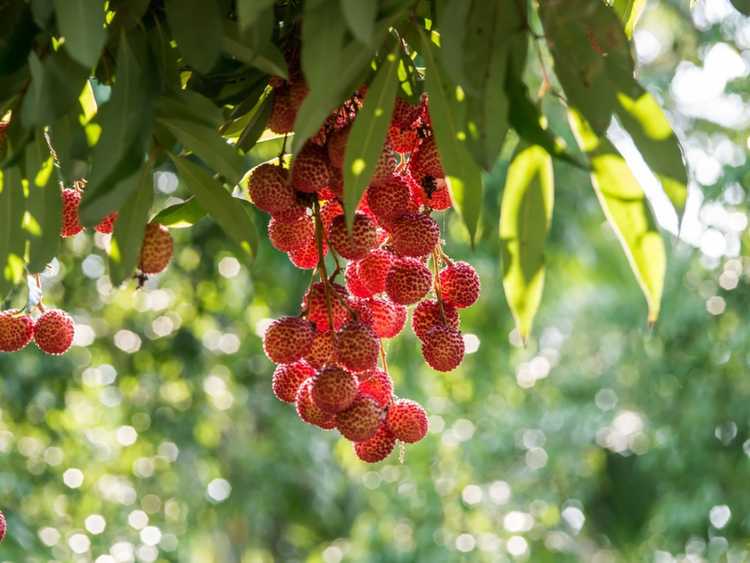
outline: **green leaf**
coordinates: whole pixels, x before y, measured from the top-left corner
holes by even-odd
[[[258,247],[258,233],[254,222],[252,218],[243,207],[240,199],[232,196],[215,180],[196,164],[182,158],[178,158],[170,154],[181,180],[193,194],[198,202],[216,221],[229,237],[245,252],[254,257]]]
[[[61,180],[65,185],[71,185],[74,180],[84,177],[87,173],[89,149],[84,130],[76,114],[67,114],[58,119],[51,127],[49,132],[53,145],[58,156],[59,164],[58,172]]]
[[[378,4],[376,0],[359,0],[355,2],[348,0],[341,0],[340,5],[340,9],[349,28],[357,39],[366,45],[371,41],[378,8]]]
[[[0,76],[10,75],[25,66],[30,51],[37,33],[32,13],[27,2],[4,2],[0,7]]]
[[[240,30],[243,31],[251,27],[255,22],[260,14],[265,10],[273,6],[275,0],[237,0],[237,17]]]
[[[26,204],[23,192],[20,171],[16,166],[0,171],[2,182],[2,192],[0,192],[0,295],[4,295],[12,285],[18,284],[23,277],[24,253],[25,236],[22,227],[22,220],[24,216]]]
[[[157,117],[174,118],[197,122],[211,128],[217,129],[223,121],[222,111],[211,100],[196,92],[189,90],[183,90],[159,97],[156,104],[156,111]]]
[[[592,168],[591,178],[594,190],[609,223],[621,244],[629,263],[644,294],[648,305],[648,321],[653,324],[658,317],[663,289],[666,266],[666,257],[664,244],[643,191],[624,160],[608,139],[599,137],[578,111],[570,110],[569,115],[571,126],[581,147],[589,156]]]
[[[353,124],[348,138],[343,169],[344,183],[344,203],[347,225],[351,228],[356,208],[374,172],[383,149],[393,111],[398,84],[397,77],[399,44],[395,42],[394,47],[384,60],[367,92],[364,103]]]
[[[651,94],[644,90],[637,99],[631,98],[622,92],[618,97],[619,105],[617,115],[623,127],[628,131],[645,161],[660,181],[665,192],[677,210],[678,216],[682,213],[687,197],[687,174],[680,145],[663,111]]]
[[[554,202],[554,181],[551,157],[545,149],[537,145],[522,145],[517,151],[509,167],[502,198],[500,222],[500,234],[503,256],[503,288],[520,336],[526,342],[531,331],[533,320],[541,302],[545,279],[544,252],[545,242],[550,227]]]
[[[183,202],[170,206],[162,210],[154,217],[153,221],[171,228],[186,228],[192,226],[206,215],[206,212],[195,197],[191,197]]]
[[[481,211],[483,186],[481,172],[471,155],[466,144],[467,134],[457,116],[462,113],[461,102],[457,97],[454,89],[446,88],[441,70],[436,61],[433,45],[423,31],[419,28],[422,44],[422,54],[426,63],[426,84],[430,99],[430,111],[433,129],[446,177],[456,206],[468,231],[471,244],[474,243]]]
[[[231,56],[245,63],[255,67],[269,74],[276,75],[284,78],[288,78],[288,70],[282,53],[272,42],[266,42],[260,45],[253,45],[254,41],[247,41],[240,37],[237,29],[228,24],[225,30],[225,34],[221,39],[221,49]]]
[[[114,226],[109,256],[109,274],[113,285],[120,285],[132,275],[138,263],[145,230],[154,196],[152,167],[150,162],[144,162],[140,169],[136,171],[125,181],[131,184],[129,191],[132,195],[128,198],[128,204],[121,209],[117,220]]]
[[[165,0],[167,20],[173,36],[186,62],[199,71],[205,73],[209,72],[217,61],[221,50],[223,32],[222,15],[220,11],[220,3],[208,0]]]
[[[104,27],[105,21],[104,4],[99,0],[54,0],[57,22],[59,30],[64,39],[64,47],[73,58],[88,68],[94,67],[97,63],[102,49],[107,39],[107,34]]]
[[[632,37],[636,25],[646,5],[646,0],[614,0],[612,5],[625,26],[625,32],[628,38]],[[750,14],[750,1],[746,0],[730,0],[736,5],[745,3],[746,15]]]
[[[113,87],[110,100],[100,108],[97,118],[102,128],[101,136],[93,151],[91,172],[81,205],[81,222],[87,226],[93,226],[111,211],[117,210],[131,195],[135,183],[125,181],[141,168],[149,147],[153,121],[153,102],[156,89],[153,60],[149,57],[142,41],[137,41],[139,36],[132,37],[135,42],[131,47],[131,35],[122,35],[120,42],[117,63],[117,79]]]
[[[272,111],[272,96],[266,94],[258,103],[252,113],[246,125],[237,141],[237,147],[246,153],[253,148],[263,133]]]

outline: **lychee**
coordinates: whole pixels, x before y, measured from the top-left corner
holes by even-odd
[[[298,317],[286,316],[273,321],[265,332],[263,345],[265,353],[272,362],[280,364],[296,362],[309,352],[314,336],[313,328],[310,322],[305,319]]]
[[[445,176],[437,146],[433,137],[424,140],[417,150],[413,153],[409,162],[409,168],[415,178],[419,183],[424,176],[431,176],[435,178],[442,178]]]
[[[370,181],[370,185],[375,185],[386,182],[391,178],[399,164],[400,158],[396,152],[391,148],[386,139],[386,142],[377,162],[375,170]]]
[[[279,400],[290,403],[295,402],[297,392],[301,384],[307,379],[315,375],[315,369],[302,360],[291,364],[279,364],[273,373],[272,386],[273,393]]]
[[[444,178],[437,178],[430,176],[424,176],[419,183],[414,182],[412,185],[412,196],[417,203],[425,206],[437,211],[442,211],[452,207],[452,201],[447,182]]]
[[[31,340],[33,336],[34,326],[33,320],[27,315],[17,310],[13,309],[4,311],[0,313],[0,352],[14,352],[23,349]]]
[[[81,190],[74,188],[64,188],[62,191],[62,215],[61,236],[66,238],[74,236],[84,229],[80,222],[79,213],[79,207],[81,202],[82,194]]]
[[[327,149],[330,162],[333,167],[340,169],[343,167],[345,155],[345,150],[349,134],[351,127],[347,127],[335,131],[328,137]]]
[[[429,291],[432,284],[432,276],[428,268],[417,258],[405,257],[395,260],[386,278],[386,293],[393,302],[403,305],[413,304],[422,299]]]
[[[306,244],[287,253],[292,264],[297,268],[307,270],[315,268],[319,262],[319,252],[317,247],[317,243],[315,240],[311,240]],[[322,246],[323,256],[326,256],[328,251],[327,244],[323,241]]]
[[[428,428],[428,420],[426,412],[417,402],[407,399],[398,399],[389,406],[386,417],[386,425],[392,434],[399,440],[406,443],[414,443],[419,441],[426,435]]]
[[[314,379],[312,390],[312,397],[315,404],[325,412],[333,414],[340,412],[350,407],[356,397],[358,392],[357,388],[358,384],[357,378],[351,373],[337,366],[329,366],[322,369]]]
[[[75,332],[74,322],[70,316],[66,312],[59,309],[51,309],[44,312],[36,321],[34,328],[34,340],[37,346],[44,352],[51,355],[58,355],[62,354],[68,350],[72,344]]]
[[[372,296],[374,293],[364,286],[359,274],[359,262],[351,261],[347,265],[345,272],[346,287],[351,294],[356,297],[365,298]]]
[[[362,322],[354,321],[343,326],[334,336],[334,353],[336,361],[344,367],[354,372],[365,371],[376,367],[380,346],[379,339],[371,327]]]
[[[282,222],[272,218],[268,225],[268,233],[271,244],[278,250],[285,252],[290,252],[301,248],[314,242],[314,228],[312,219],[309,215],[304,215],[295,221],[291,222]]]
[[[333,335],[331,331],[324,333],[316,333],[309,351],[304,357],[305,361],[311,366],[316,369],[320,369],[333,361],[334,354],[333,349]]]
[[[337,216],[333,221],[328,232],[328,240],[330,245],[339,255],[350,260],[359,260],[378,245],[378,236],[376,224],[366,215],[358,212],[354,217],[351,233],[348,232],[344,215]]]
[[[255,168],[250,175],[248,182],[248,191],[251,200],[258,208],[273,215],[282,213],[289,209],[297,206],[296,198],[293,190],[289,183],[288,172],[285,168],[269,163],[264,163]]]
[[[437,325],[445,325],[457,331],[459,327],[459,314],[455,307],[446,303],[441,304],[436,300],[423,300],[415,307],[412,318],[412,329],[416,336],[421,340],[425,340],[428,332]]]
[[[412,195],[407,182],[400,175],[394,175],[386,181],[380,184],[370,186],[366,192],[366,197],[367,205],[382,225],[388,227],[400,216],[409,211],[413,212],[417,210],[412,201]]]
[[[302,192],[313,193],[329,185],[331,175],[327,152],[324,149],[313,143],[308,142],[301,150],[292,163],[291,174],[292,185],[296,189]]]
[[[141,249],[139,264],[139,268],[143,274],[157,274],[166,269],[172,257],[173,251],[173,240],[167,228],[161,224],[155,223],[149,223],[146,227]]]
[[[355,452],[358,458],[368,463],[376,463],[385,459],[391,453],[395,446],[396,440],[385,424],[381,425],[377,432],[371,437],[364,441],[354,443]]]
[[[104,234],[112,234],[114,225],[118,217],[118,212],[112,212],[106,216],[94,227],[96,232]]]
[[[392,401],[393,387],[393,383],[389,375],[385,372],[376,368],[359,374],[359,393],[370,397],[376,400],[382,407],[386,407]]]
[[[296,410],[299,417],[306,423],[317,426],[326,430],[330,430],[336,427],[335,415],[322,411],[314,402],[312,398],[312,387],[316,378],[308,378],[299,387],[295,401]]]
[[[429,330],[422,342],[422,353],[427,363],[436,370],[446,372],[451,371],[460,365],[463,359],[464,353],[464,342],[460,332],[450,327],[443,325],[438,325]]]
[[[392,338],[399,334],[403,328],[406,320],[407,310],[404,305],[397,304],[386,298],[380,297],[374,297],[366,300],[372,319],[371,325],[379,338]]]
[[[372,294],[382,293],[385,289],[385,281],[395,258],[393,254],[386,249],[380,248],[372,251],[359,261],[357,271],[359,280],[363,287],[367,289]],[[363,295],[360,297],[367,297]]]
[[[322,282],[316,282],[310,286],[303,299],[303,305],[307,312],[307,318],[314,323],[319,332],[326,332],[330,330],[325,287]],[[347,292],[345,288],[340,285],[335,283],[330,283],[328,291],[330,302],[334,330],[338,330],[348,320],[349,314],[345,304],[347,296]]]
[[[364,395],[358,395],[349,408],[341,412],[336,415],[336,427],[343,436],[354,442],[360,442],[368,439],[374,435],[377,431],[384,419],[385,412],[375,399]]]
[[[6,519],[4,514],[1,510],[0,513],[0,542],[2,542],[6,534],[7,528],[7,524]]]
[[[418,257],[427,255],[433,250],[440,238],[440,228],[436,221],[427,215],[418,213],[409,213],[401,216],[395,224],[392,232],[391,243],[397,254],[404,256],[411,256]]]
[[[463,308],[471,306],[478,300],[480,293],[480,279],[475,269],[469,263],[462,261],[457,261],[444,268],[439,274],[439,278],[442,298],[445,302],[453,305],[458,308]]]

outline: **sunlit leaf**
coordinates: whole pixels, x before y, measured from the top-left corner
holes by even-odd
[[[153,220],[156,222],[171,228],[186,228],[192,226],[206,215],[206,212],[194,196],[182,202],[168,207],[158,213]]]
[[[63,46],[71,56],[86,67],[92,67],[96,64],[107,37],[106,31],[104,27],[105,19],[104,7],[100,0],[54,0],[58,28],[65,40]]]
[[[165,4],[168,23],[179,48],[186,62],[202,72],[209,72],[218,59],[220,53],[223,30],[220,7],[217,2],[201,0],[166,0]]]

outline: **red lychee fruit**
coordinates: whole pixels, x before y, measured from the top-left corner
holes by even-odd
[[[310,322],[305,319],[298,317],[286,316],[273,321],[265,332],[263,344],[264,350],[270,360],[278,364],[293,363],[300,359],[309,352],[314,336],[313,328]]]
[[[83,226],[80,224],[79,211],[79,207],[81,202],[82,194],[81,190],[73,188],[66,188],[62,190],[62,215],[61,236],[65,238],[74,236],[83,230]]]
[[[7,524],[6,519],[4,514],[0,510],[0,542],[2,542],[6,534],[7,528]]]
[[[428,364],[436,370],[446,372],[451,371],[460,365],[463,359],[464,353],[464,342],[460,332],[450,327],[443,325],[437,325],[428,331],[422,343],[422,353]]]
[[[313,143],[308,142],[301,150],[292,163],[291,176],[292,184],[294,188],[302,192],[309,193],[314,193],[329,185],[331,176],[327,152],[319,146]]]
[[[419,441],[426,435],[428,428],[428,420],[427,415],[423,407],[416,402],[408,399],[398,399],[389,406],[386,417],[386,425],[392,434],[399,440],[406,443],[414,443]]]
[[[315,375],[315,370],[304,361],[299,361],[291,364],[279,364],[274,371],[272,382],[272,389],[275,396],[281,401],[291,403],[295,402],[297,392],[301,384],[307,379]]]
[[[438,300],[423,300],[415,307],[412,318],[412,327],[413,331],[418,338],[423,341],[431,329],[439,325],[445,325],[455,330],[459,329],[459,317],[458,312],[455,307],[446,303],[442,303],[442,309]]]
[[[395,103],[393,113],[391,119],[391,124],[396,127],[403,129],[412,128],[417,120],[420,116],[423,110],[420,104],[412,104],[405,100],[397,96]]]
[[[296,221],[307,214],[307,208],[298,202],[294,202],[296,203],[283,211],[272,213],[271,215],[274,220],[278,222],[288,223]]]
[[[405,306],[394,303],[388,299],[380,297],[374,297],[366,300],[367,305],[372,318],[372,327],[379,338],[393,338],[401,332],[406,321],[407,311]]]
[[[372,398],[368,396],[358,395],[349,408],[341,412],[336,415],[336,426],[340,433],[346,438],[354,442],[359,442],[367,440],[373,436],[381,425],[384,419],[385,413],[383,408]]]
[[[417,150],[413,153],[409,162],[409,168],[415,178],[419,183],[426,176],[431,176],[435,178],[442,178],[445,176],[441,162],[437,146],[433,137],[424,140]]]
[[[315,381],[315,377],[306,379],[300,386],[295,401],[296,409],[297,413],[301,420],[309,424],[317,426],[326,430],[330,430],[336,427],[335,415],[322,411],[315,403],[312,398],[312,387]]]
[[[347,127],[335,131],[329,136],[327,146],[328,155],[332,166],[338,169],[342,168],[344,163],[346,146],[351,127],[347,125]]]
[[[418,147],[421,139],[420,139],[418,130],[414,128],[403,129],[395,126],[390,126],[388,132],[388,142],[395,152],[406,154],[414,152]]]
[[[395,224],[392,232],[391,243],[396,253],[403,256],[411,256],[418,257],[427,255],[434,249],[440,238],[440,228],[436,221],[427,215],[416,213],[410,213],[401,216]]]
[[[416,180],[412,185],[412,196],[417,203],[425,206],[437,211],[442,211],[452,207],[452,201],[447,182],[444,178],[435,178],[431,176],[425,176],[421,179],[421,183],[416,183]]]
[[[333,221],[336,217],[343,214],[344,212],[343,208],[338,201],[333,200],[326,203],[320,210],[320,215],[323,226],[323,230],[327,233],[330,228]]]
[[[314,243],[314,226],[311,216],[305,215],[293,222],[280,222],[273,218],[269,221],[268,230],[269,239],[274,248],[283,252],[290,252]]]
[[[269,129],[278,134],[283,134],[292,132],[297,113],[293,107],[290,91],[288,85],[284,84],[274,88],[271,114],[267,124]]]
[[[337,363],[354,372],[365,371],[376,367],[380,346],[379,340],[373,328],[362,322],[353,321],[343,326],[334,336],[334,353]]]
[[[376,168],[370,181],[370,185],[375,185],[386,182],[392,177],[400,161],[400,157],[398,155],[386,141],[385,145],[376,165]]]
[[[333,221],[328,232],[328,240],[330,245],[339,255],[350,260],[357,260],[362,258],[378,245],[377,225],[366,215],[358,212],[354,217],[351,234],[347,229],[344,215],[337,216]]]
[[[371,296],[374,294],[367,288],[363,284],[359,274],[359,262],[353,261],[348,263],[345,272],[346,287],[353,296],[361,298],[366,298]]]
[[[95,231],[104,234],[112,234],[114,225],[118,217],[118,212],[112,212],[103,218],[95,227]]]
[[[322,411],[333,414],[343,411],[350,407],[357,396],[357,391],[358,382],[356,377],[351,373],[337,366],[323,367],[314,379],[312,390],[312,397],[314,402]]]
[[[293,250],[287,254],[292,264],[297,268],[307,270],[315,268],[319,262],[319,256],[317,242],[313,239],[303,246]],[[327,244],[323,240],[322,248],[324,257],[328,252]]]
[[[373,250],[358,262],[358,276],[361,283],[371,294],[382,293],[385,289],[385,280],[395,259],[394,255],[387,250],[381,248]]]
[[[471,306],[478,300],[480,293],[480,279],[475,269],[469,263],[462,261],[457,261],[442,270],[439,275],[441,294],[444,301],[458,308],[463,308]]]
[[[383,407],[388,406],[392,399],[393,389],[393,383],[389,375],[385,372],[377,368],[358,375],[360,380],[358,389],[360,394],[373,398]]]
[[[309,351],[304,358],[307,363],[314,368],[319,370],[326,365],[333,362],[334,357],[333,340],[333,335],[331,331],[324,333],[316,333]]]
[[[377,432],[370,438],[364,441],[354,443],[355,453],[359,459],[368,463],[376,463],[385,459],[391,453],[394,448],[396,443],[396,439],[387,428],[385,424],[381,425]]]
[[[248,182],[248,191],[251,201],[260,209],[271,214],[280,214],[291,208],[296,207],[297,203],[294,191],[289,183],[289,174],[285,168],[269,163],[264,163],[255,168],[250,175]]]
[[[29,316],[15,309],[4,311],[0,313],[0,352],[13,352],[21,350],[30,342],[33,337],[34,327],[34,322]]]
[[[369,301],[371,300],[364,298],[350,298],[349,302],[349,306],[353,313],[353,318],[367,325],[372,328],[373,324],[373,314],[370,308]]]
[[[141,249],[139,264],[139,268],[143,274],[157,274],[165,270],[171,260],[173,252],[173,240],[167,228],[161,224],[155,223],[149,223],[146,227]]]
[[[408,257],[395,260],[386,278],[386,292],[389,298],[395,303],[403,305],[413,304],[422,299],[429,291],[432,284],[432,276],[428,268],[419,259]]]
[[[44,312],[36,321],[34,328],[34,340],[37,346],[44,352],[51,355],[59,355],[65,353],[70,347],[73,341],[75,330],[74,322],[67,312],[57,309],[51,309]]]
[[[319,332],[328,332],[330,329],[326,299],[325,286],[320,282],[316,282],[310,286],[303,299],[303,305],[307,312],[307,318],[316,325],[315,326]],[[334,330],[338,330],[349,319],[349,313],[345,305],[347,296],[347,292],[345,288],[340,285],[332,282],[329,287],[329,294]]]
[[[366,190],[366,200],[369,208],[381,224],[388,227],[397,219],[402,215],[410,211],[415,212],[417,209],[412,200],[412,195],[407,182],[399,175],[394,175],[382,184],[372,185]]]

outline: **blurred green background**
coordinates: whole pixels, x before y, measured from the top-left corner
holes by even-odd
[[[502,293],[496,232],[503,161],[489,178],[481,243],[471,252],[455,215],[443,219],[449,254],[473,262],[482,277],[483,299],[461,317],[470,352],[457,371],[442,375],[426,367],[409,328],[387,346],[397,393],[424,403],[430,415],[430,432],[426,440],[372,467],[358,461],[346,440],[299,422],[293,408],[277,401],[270,392],[272,365],[264,356],[259,335],[270,318],[296,312],[309,279],[266,243],[252,268],[236,261],[217,227],[205,219],[191,229],[175,230],[176,256],[169,270],[137,291],[134,283],[112,289],[105,271],[105,238],[84,233],[65,243],[65,252],[45,278],[45,304],[66,308],[79,323],[75,347],[62,358],[45,357],[32,346],[18,354],[0,356],[0,505],[8,517],[9,534],[0,548],[0,561],[190,562],[491,561],[750,561],[750,419],[750,324],[750,260],[746,254],[748,170],[750,24],[724,0],[699,0],[690,12],[687,0],[651,1],[635,36],[642,81],[664,101],[684,145],[694,184],[680,238],[670,235],[676,222],[655,194],[652,202],[669,239],[670,263],[662,316],[654,328],[646,327],[646,305],[595,200],[586,176],[556,163],[556,202],[544,300],[530,343],[521,347]],[[172,173],[165,169],[154,178],[161,206],[185,195]],[[627,138],[618,143],[627,154]]]

